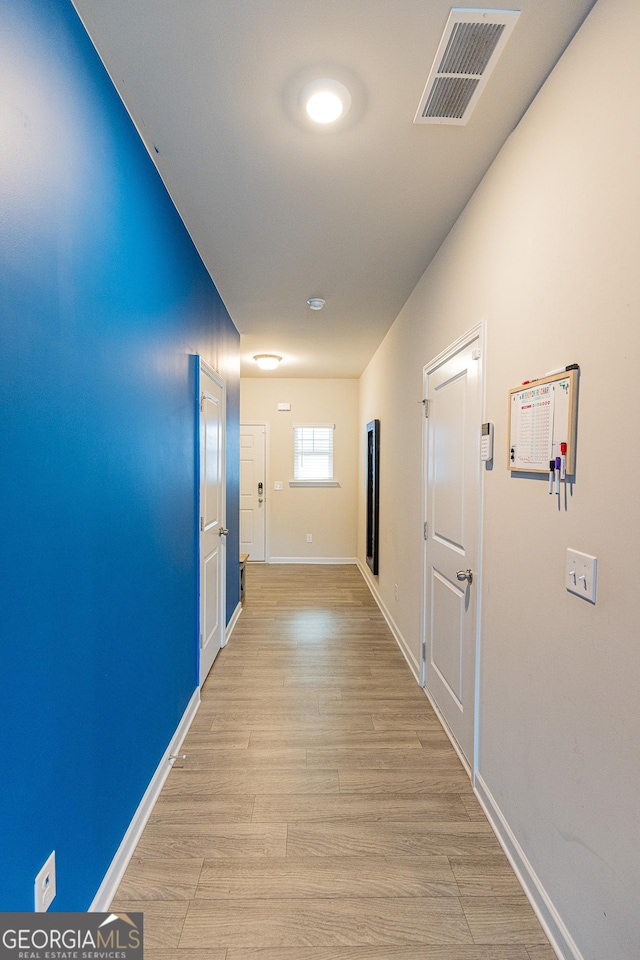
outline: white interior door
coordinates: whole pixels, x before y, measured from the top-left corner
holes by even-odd
[[[225,632],[226,543],[225,510],[225,419],[226,395],[224,381],[201,359],[199,384],[200,400],[200,653],[200,686],[204,683],[216,656],[224,642]]]
[[[467,761],[473,768],[476,670],[476,656],[478,639],[477,596],[479,549],[480,471],[480,441],[482,406],[480,334],[476,333],[450,349],[425,368],[425,395],[428,399],[425,442],[426,513],[424,674],[427,688]]]
[[[266,478],[265,474],[266,452],[266,423],[242,423],[240,430],[240,552],[249,554],[249,561],[266,561]]]

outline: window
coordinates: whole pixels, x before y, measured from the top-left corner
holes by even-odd
[[[333,481],[333,450],[334,424],[317,425],[302,425],[294,426],[294,481]]]

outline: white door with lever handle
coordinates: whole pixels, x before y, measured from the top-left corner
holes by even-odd
[[[201,359],[199,373],[200,405],[199,457],[200,461],[200,668],[199,672],[200,686],[204,683],[215,658],[225,640],[226,580],[226,538],[229,532],[225,525],[225,416],[226,390],[224,381]]]
[[[425,369],[425,385],[428,408],[425,433],[426,514],[428,537],[425,544],[425,624],[424,669],[426,686],[467,761],[472,767],[474,745],[477,584],[475,574],[478,558],[481,397],[481,378],[478,335],[454,347]]]
[[[266,423],[244,422],[240,426],[240,553],[248,553],[250,562],[266,560]]]

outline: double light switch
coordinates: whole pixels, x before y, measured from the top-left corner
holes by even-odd
[[[566,586],[567,590],[590,601],[595,604],[596,595],[597,558],[571,549],[567,549],[566,566]]]

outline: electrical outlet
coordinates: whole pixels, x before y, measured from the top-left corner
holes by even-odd
[[[274,481],[274,490],[278,491],[282,491],[283,489],[283,482],[281,481]]]
[[[56,874],[55,851],[53,851],[36,877],[34,887],[34,912],[46,912],[56,895]]]
[[[309,532],[306,536],[306,542],[308,543],[312,543],[313,541],[313,535],[310,533]]]

